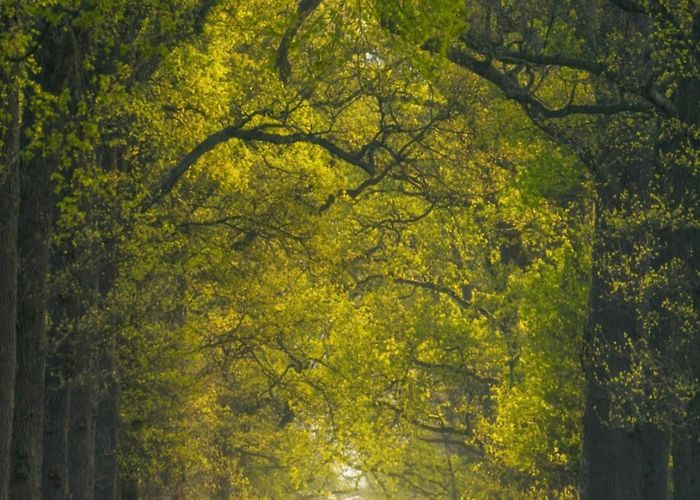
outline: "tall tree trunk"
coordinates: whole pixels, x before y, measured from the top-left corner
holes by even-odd
[[[20,103],[14,75],[2,75],[2,83],[6,85],[4,99],[3,113],[7,118],[7,122],[2,124],[4,131],[1,147],[0,155],[0,500],[6,500],[9,494],[11,450],[14,414],[16,355],[17,276],[18,268],[17,238],[19,207],[19,171]]]
[[[22,166],[20,187],[21,191],[18,236],[18,254],[20,267],[18,271],[17,344],[17,368],[10,487],[11,498],[39,498],[42,484],[44,399],[47,331],[48,277],[53,204],[51,175],[56,162],[52,160],[53,153],[38,147],[33,151],[34,157]],[[65,62],[71,59],[70,54],[64,50],[66,39],[47,27],[47,33],[35,51],[35,57],[41,69],[36,82],[45,91],[58,96],[66,84],[66,76],[73,68]],[[23,119],[23,128],[27,129],[36,121],[31,104],[34,98],[30,90],[25,97],[27,104]],[[47,130],[62,130],[62,121],[40,123]]]
[[[54,248],[51,263],[54,281],[62,284],[54,288],[50,302],[51,328],[49,332],[49,345],[47,356],[45,399],[43,482],[42,498],[49,500],[64,500],[68,497],[69,485],[68,441],[70,421],[70,385],[81,362],[74,357],[75,326],[80,315],[81,299],[74,286],[69,271],[74,264],[75,250],[71,245],[62,245]]]
[[[82,261],[76,276],[80,291],[81,302],[74,316],[70,319],[74,325],[72,353],[78,372],[71,386],[71,396],[69,438],[69,489],[73,500],[88,500],[96,497],[96,469],[98,452],[97,413],[104,367],[101,355],[109,351],[108,333],[99,325],[94,316],[101,305],[100,275],[102,270],[101,264],[101,253],[93,247],[95,242],[89,240],[78,251],[76,260]],[[94,224],[92,206],[85,206],[86,215],[86,224]],[[98,439],[102,442],[101,434]]]
[[[642,439],[641,488],[641,499],[650,500],[666,499],[668,495],[670,443],[671,436],[669,430],[648,422],[641,426]]]
[[[600,192],[601,203],[596,214],[596,239],[593,252],[593,273],[590,292],[589,321],[586,331],[586,395],[583,420],[583,473],[582,496],[584,500],[618,500],[637,499],[662,500],[667,497],[668,463],[670,440],[668,431],[652,423],[637,423],[633,428],[624,428],[610,417],[623,410],[614,407],[609,378],[627,369],[629,362],[624,353],[615,351],[625,344],[626,336],[633,337],[638,328],[638,311],[621,294],[613,289],[612,279],[607,274],[611,259],[623,259],[634,251],[629,236],[615,236],[615,231],[606,223],[606,212],[616,200],[605,192]]]
[[[42,496],[46,500],[65,500],[68,496],[68,436],[70,412],[70,398],[69,381],[71,376],[70,336],[71,326],[66,320],[76,308],[76,297],[54,292],[50,306],[52,326],[49,332],[49,347],[47,357],[47,362],[44,405],[45,407]],[[62,249],[54,248],[54,255],[52,261],[53,273],[62,268],[66,255]]]
[[[139,500],[139,491],[138,482],[135,477],[126,477],[122,478],[120,486],[121,492],[121,496],[122,500]]]
[[[117,478],[118,474],[117,457],[117,451],[119,430],[118,423],[119,388],[113,374],[115,368],[114,357],[114,346],[110,343],[100,362],[105,383],[105,387],[97,409],[95,451],[96,449],[95,470],[95,497],[100,500],[117,500]]]
[[[95,495],[98,500],[117,500],[118,470],[117,454],[119,441],[119,411],[120,391],[116,375],[116,330],[114,326],[118,319],[110,318],[105,321],[106,327],[100,336],[101,351],[98,355],[97,363],[100,386],[96,423]],[[102,246],[98,262],[98,270],[96,277],[97,296],[100,303],[97,308],[104,309],[102,305],[107,301],[116,281],[117,267],[116,241],[108,237]],[[100,149],[99,162],[106,171],[118,169],[121,164],[121,155],[118,151],[104,147]],[[116,206],[112,205],[110,211],[110,224],[118,224],[120,219]]]
[[[695,500],[700,498],[700,438],[699,422],[697,420],[691,425],[681,426],[676,429],[673,438],[673,500]],[[696,395],[689,409],[689,413],[700,416],[700,396]]]
[[[66,382],[57,372],[58,368],[49,365],[46,384],[45,405],[42,495],[43,500],[65,500],[68,496],[68,431],[70,404],[70,392]]]
[[[688,405],[685,422],[674,432],[673,443],[673,470],[674,500],[687,500],[700,498],[700,394],[696,393]],[[700,126],[700,78],[687,78],[680,82],[676,97],[677,106],[684,121],[698,127]],[[683,252],[685,257],[689,262],[689,275],[695,278],[700,275],[700,229],[691,229],[675,238],[674,246]],[[690,200],[695,203],[691,208],[695,221],[700,217],[700,200],[696,198],[700,193],[700,181],[697,173],[686,168],[680,171],[679,178],[674,180],[677,196]],[[695,330],[691,352],[684,353],[696,384],[700,383],[700,330]],[[691,291],[695,314],[700,316],[700,287],[695,282],[695,288]],[[694,19],[694,39],[700,43],[700,9]],[[690,143],[697,153],[700,149],[700,140],[695,136],[691,136]],[[695,50],[697,61],[700,66],[700,50]],[[700,324],[700,318],[696,318],[696,322]]]
[[[72,500],[90,500],[95,498],[95,395],[94,381],[89,378],[93,374],[89,370],[84,378],[80,378],[71,385],[70,406],[69,443],[69,492]]]
[[[583,420],[583,454],[582,459],[583,473],[582,498],[586,500],[635,498],[621,496],[625,486],[625,475],[628,481],[632,479],[634,463],[633,444],[627,433],[610,425],[610,415],[613,410],[607,384],[608,370],[620,370],[622,360],[616,357],[608,359],[601,355],[607,352],[610,345],[622,339],[625,332],[630,332],[634,327],[634,321],[623,301],[616,299],[606,276],[605,257],[612,247],[625,248],[625,241],[610,241],[605,218],[606,201],[602,193],[602,204],[596,208],[596,236],[593,252],[593,264],[588,323],[586,330],[586,395]]]
[[[20,262],[18,278],[17,347],[17,364],[15,410],[13,438],[12,475],[10,489],[11,497],[32,499],[40,497],[43,435],[43,422],[47,301],[47,284],[52,206],[51,163],[42,158],[34,158],[21,168],[21,199],[18,234],[18,243]]]

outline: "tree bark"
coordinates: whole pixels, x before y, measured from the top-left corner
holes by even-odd
[[[9,117],[7,123],[2,124],[4,129],[0,155],[0,500],[7,500],[9,493],[11,454],[11,444],[14,414],[16,355],[17,284],[18,262],[17,237],[19,209],[19,155],[20,103],[14,75],[3,75],[3,83],[7,85],[3,112]]]
[[[687,426],[678,433],[679,456],[674,452],[674,499],[700,498],[700,394],[696,393],[688,405]],[[696,127],[700,127],[700,78],[684,78],[678,86],[677,105],[681,112],[681,118]],[[700,276],[700,230],[696,229],[688,236],[683,237],[681,242],[686,244],[691,276]],[[695,383],[700,383],[700,331],[696,330],[692,350],[688,355]],[[700,187],[700,182],[696,173],[694,179],[685,178],[680,181],[690,192],[694,201],[693,212],[696,221],[700,215],[700,200],[696,200]],[[697,45],[700,41],[700,8],[696,8],[693,25],[696,64],[700,66],[700,50]],[[700,287],[696,283],[692,295],[695,313],[700,316]],[[691,140],[697,155],[700,155],[700,141],[695,135]],[[677,457],[679,473],[675,471]],[[675,480],[680,481],[677,486]]]
[[[642,493],[641,499],[650,500],[664,499],[668,498],[669,465],[670,447],[670,432],[666,429],[654,424],[646,423],[641,426],[643,442],[642,440],[642,458],[643,456],[641,475],[642,483],[640,488]]]
[[[119,443],[119,413],[120,391],[116,374],[117,370],[116,331],[112,321],[108,321],[106,327],[100,336],[101,350],[97,360],[98,374],[101,387],[97,409],[96,430],[95,497],[101,500],[116,500],[118,493],[118,468],[117,455]],[[115,249],[118,244],[109,237],[104,243],[105,251],[100,253],[97,276],[95,277],[98,301],[103,304],[107,301],[116,281],[118,263]],[[105,170],[118,170],[122,163],[120,152],[107,148],[102,148],[101,163]],[[112,205],[110,224],[118,224],[120,220],[119,211]]]
[[[119,387],[113,376],[114,367],[114,359],[113,346],[108,346],[107,351],[102,355],[101,366],[105,374],[105,389],[97,408],[96,429],[96,439],[95,448],[96,452],[95,467],[95,498],[102,500],[117,500],[117,480],[118,472],[117,455],[119,431],[118,407],[119,401]]]
[[[68,432],[70,401],[70,392],[65,381],[59,376],[54,367],[49,367],[50,372],[47,376],[45,402],[44,441],[43,462],[42,499],[47,500],[65,500],[68,496]]]
[[[77,363],[73,351],[74,334],[76,319],[80,314],[80,297],[70,285],[65,285],[52,292],[49,308],[52,326],[49,332],[45,392],[44,451],[43,464],[43,485],[42,498],[49,500],[64,500],[68,497],[69,487],[68,439],[70,420],[70,384],[75,375]],[[55,280],[68,280],[65,275],[75,257],[73,249],[62,245],[53,249],[51,268]]]
[[[69,381],[71,377],[70,339],[71,327],[65,319],[76,309],[75,297],[53,294],[51,298],[50,308],[52,323],[52,327],[49,332],[49,345],[47,360],[44,404],[45,408],[43,463],[42,498],[46,500],[65,500],[68,496],[68,438],[70,411],[70,398]],[[66,255],[55,247],[52,262],[53,272],[62,267]]]
[[[51,164],[41,157],[28,161],[21,170],[21,199],[18,236],[20,267],[18,276],[17,355],[15,414],[13,433],[13,456],[10,492],[12,498],[39,498],[41,489],[41,468],[42,464],[44,389],[46,343],[47,285],[52,204]]]
[[[117,393],[112,376],[114,360],[113,355],[112,335],[108,328],[97,326],[92,317],[100,307],[107,289],[111,285],[102,254],[90,241],[80,250],[79,257],[82,262],[76,276],[80,291],[80,303],[70,320],[75,327],[71,344],[75,364],[78,370],[71,388],[71,398],[69,440],[69,488],[73,500],[108,499],[114,496],[113,476],[116,472],[117,406]],[[92,206],[85,206],[88,224],[92,224]],[[98,465],[101,469],[98,483]]]
[[[696,421],[694,426],[683,426],[676,429],[673,438],[673,500],[695,500],[700,498],[700,458],[700,445],[698,424]],[[695,400],[690,404],[696,407],[700,405],[700,397],[696,396]],[[700,408],[693,408],[689,410],[696,414],[700,414]]]
[[[88,378],[77,379],[71,387],[70,404],[69,447],[69,492],[72,500],[91,500],[95,498],[95,404],[95,393],[94,382]],[[87,377],[92,376],[91,370],[86,370]]]
[[[611,398],[606,383],[609,370],[620,370],[621,358],[604,359],[601,355],[607,352],[610,345],[621,340],[626,332],[630,332],[634,327],[634,321],[623,301],[616,299],[606,276],[605,257],[610,251],[612,246],[627,247],[624,241],[611,241],[607,234],[609,230],[605,218],[606,206],[610,200],[605,199],[605,193],[600,193],[601,202],[596,210],[596,223],[588,322],[585,343],[587,352],[585,361],[586,377],[586,395],[583,420],[583,451],[582,462],[583,472],[582,499],[587,500],[607,499],[612,500],[622,499],[622,491],[625,487],[623,476],[629,476],[632,471],[626,470],[633,465],[632,446],[625,432],[610,425],[610,416],[613,410]]]
[[[125,477],[121,482],[121,496],[122,500],[139,500],[139,491],[138,482],[136,478],[132,477]]]
[[[625,409],[615,408],[610,378],[629,368],[629,362],[624,352],[615,350],[625,344],[626,337],[634,339],[639,326],[638,311],[618,292],[613,289],[612,278],[606,275],[612,259],[620,262],[635,249],[629,236],[615,236],[615,230],[606,223],[606,215],[619,198],[601,189],[599,193],[600,204],[596,214],[596,238],[593,251],[593,273],[590,293],[589,316],[585,341],[586,397],[584,406],[582,463],[583,469],[582,500],[608,499],[613,500],[641,499],[660,500],[667,498],[668,465],[670,438],[668,431],[651,422],[639,422],[629,429],[614,421],[614,414],[625,415]]]

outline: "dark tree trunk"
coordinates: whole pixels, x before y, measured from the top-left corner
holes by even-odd
[[[687,500],[700,498],[700,394],[696,394],[688,405],[685,425],[675,431],[673,442],[673,466],[674,500]],[[700,78],[687,78],[680,82],[676,97],[677,106],[680,111],[681,119],[697,127],[700,126]],[[677,238],[674,246],[685,249],[685,257],[689,260],[689,274],[696,277],[700,275],[700,231],[695,229]],[[675,183],[684,189],[677,189],[678,194],[696,202],[691,211],[696,221],[700,215],[700,200],[696,199],[700,191],[700,181],[697,174],[686,172]],[[696,330],[691,352],[687,353],[689,366],[694,376],[696,384],[700,382],[700,331]],[[700,49],[696,48],[700,40],[700,11],[695,12],[693,32],[696,45],[695,56],[697,64],[700,65]],[[695,288],[691,291],[695,313],[700,315],[700,286],[695,282]],[[700,150],[700,142],[696,136],[689,139],[696,152]]]
[[[75,375],[78,362],[73,354],[76,318],[80,317],[80,297],[72,285],[65,285],[53,291],[49,307],[52,325],[49,331],[49,343],[47,358],[45,397],[44,445],[43,470],[43,486],[42,497],[47,500],[64,500],[68,497],[69,487],[68,440],[70,421],[70,384]],[[68,272],[75,258],[74,250],[71,246],[63,245],[53,249],[52,268],[54,279],[65,282],[69,282]]]
[[[700,498],[700,394],[696,393],[689,403],[686,410],[687,414],[681,420],[674,429],[672,450],[673,458],[673,500],[694,500]],[[686,353],[688,363],[693,371],[696,383],[700,382],[700,332],[696,332],[693,341],[692,352]],[[691,265],[695,272],[700,268],[700,234],[695,233],[689,243],[695,248],[695,252],[692,256]],[[694,291],[694,303],[696,313],[700,313],[700,287]]]
[[[108,325],[102,333],[100,341],[101,347],[97,362],[99,379],[101,387],[97,409],[95,452],[95,495],[98,500],[117,500],[118,469],[117,455],[119,443],[119,412],[120,390],[116,375],[116,336],[113,324],[116,320],[107,320]],[[99,270],[95,279],[98,299],[101,303],[106,302],[116,280],[117,268],[116,242],[109,239],[104,244],[105,251],[100,256]],[[117,170],[121,162],[121,155],[116,151],[105,148],[100,162],[105,170]],[[109,224],[118,224],[120,214],[112,206]]]
[[[691,442],[684,429],[680,428],[674,431],[672,452],[673,456],[673,500],[693,500],[698,497],[693,496],[693,489],[692,485],[693,475],[693,467],[698,465],[694,464],[691,447]]]
[[[53,203],[51,177],[55,163],[52,159],[52,152],[37,147],[33,152],[33,156],[21,170],[21,193],[18,234],[18,254],[19,258],[18,283],[18,303],[16,323],[17,333],[17,368],[10,487],[11,498],[40,498],[42,482],[45,370],[46,363],[48,280]],[[36,81],[44,91],[58,96],[66,83],[66,75],[73,69],[66,62],[70,60],[70,53],[64,50],[66,39],[50,29],[34,54],[41,69]],[[24,96],[27,103],[22,125],[26,130],[35,120],[31,104],[35,96],[30,91]],[[62,126],[59,121],[41,123],[46,129],[60,130]],[[25,137],[27,142],[31,141],[31,137]]]
[[[51,331],[45,403],[46,407],[44,464],[44,498],[64,500],[70,492],[72,498],[84,498],[89,490],[92,479],[87,479],[84,473],[86,468],[90,469],[93,459],[89,458],[92,448],[89,442],[94,433],[94,412],[92,408],[93,395],[85,393],[92,390],[92,358],[91,337],[82,330],[87,300],[83,282],[74,274],[80,254],[71,243],[55,249],[52,263],[56,279],[64,283],[52,297],[51,312],[53,327]]]
[[[72,500],[90,500],[94,498],[95,488],[95,419],[96,407],[94,382],[88,378],[83,378],[75,381],[71,387],[70,404],[69,445],[69,489]],[[92,375],[88,370],[88,377]]]
[[[53,366],[49,366],[46,385],[45,406],[42,495],[43,500],[65,500],[68,496],[68,432],[70,401],[70,392],[66,383]]]
[[[621,422],[616,422],[615,415],[625,416],[625,407],[616,409],[609,378],[629,368],[629,362],[624,352],[616,350],[625,344],[625,337],[635,338],[639,328],[638,312],[634,304],[628,303],[621,293],[613,290],[611,277],[607,274],[611,259],[620,262],[635,250],[629,235],[616,237],[614,229],[606,223],[606,214],[619,198],[602,190],[599,194],[601,202],[596,215],[596,239],[593,252],[593,272],[590,295],[589,316],[585,342],[586,396],[583,420],[583,473],[582,496],[584,500],[618,500],[637,499],[662,500],[667,497],[668,469],[670,446],[669,432],[652,423],[638,423],[631,428],[622,427]],[[661,338],[665,333],[655,332],[655,342]]]
[[[671,209],[686,214],[695,221],[700,217],[700,178],[695,169],[686,164],[683,158],[685,148],[692,146],[696,155],[700,148],[700,142],[688,126],[700,127],[700,78],[680,78],[674,99],[683,126],[681,130],[673,128],[669,138],[660,145],[660,150],[666,157],[666,171],[663,177],[662,192]],[[700,288],[693,280],[700,276],[700,230],[680,223],[679,227],[669,228],[664,235],[669,257],[684,263],[685,274],[689,277],[690,289],[680,289],[681,296],[669,294],[667,300],[683,303],[683,293],[689,294],[695,315],[695,330],[693,338],[689,339],[681,324],[688,320],[667,313],[666,330],[673,332],[673,360],[675,365],[694,377],[694,384],[700,383],[700,316]],[[696,393],[689,403],[686,415],[674,415],[675,425],[672,438],[672,475],[674,500],[687,500],[700,498],[700,394]],[[694,39],[700,42],[700,10],[694,18]],[[700,50],[696,50],[696,59],[700,65]]]
[[[101,364],[104,373],[105,387],[97,409],[95,451],[96,449],[95,468],[95,497],[100,500],[117,500],[117,479],[118,473],[117,452],[119,429],[118,409],[119,399],[119,390],[118,385],[113,376],[114,362],[113,346],[109,345],[102,357]]]
[[[121,496],[122,500],[139,500],[139,493],[138,482],[135,478],[131,477],[127,477],[122,480],[121,489]]]
[[[587,374],[585,407],[583,419],[583,452],[582,461],[583,471],[582,500],[593,500],[599,498],[613,498],[604,496],[616,490],[615,482],[614,467],[616,447],[614,431],[604,424],[604,416],[608,413],[610,404],[598,384],[593,378],[594,374]]]
[[[621,428],[610,421],[610,414],[615,412],[609,388],[605,381],[607,369],[619,370],[623,361],[596,356],[589,363],[586,381],[586,397],[583,421],[583,460],[584,476],[582,496],[584,500],[608,499],[613,500],[641,499],[662,500],[667,497],[669,442],[669,432],[651,423],[638,424],[634,429]],[[603,301],[597,293],[592,300],[590,329],[596,326],[596,338],[613,343],[614,336],[621,335],[630,324],[631,319],[623,313],[624,309],[615,309],[611,300]],[[594,278],[594,291],[600,291],[601,282]]]
[[[621,340],[626,332],[631,332],[634,327],[634,318],[628,310],[625,303],[614,295],[606,276],[605,257],[615,247],[619,250],[628,246],[625,241],[610,241],[604,211],[607,200],[603,199],[596,213],[596,239],[593,252],[593,264],[588,323],[586,331],[586,395],[583,420],[583,481],[582,496],[584,500],[636,498],[636,496],[622,496],[636,493],[628,487],[637,482],[633,480],[635,465],[634,440],[628,433],[611,425],[610,416],[614,409],[606,382],[609,370],[618,370],[622,368],[622,360],[618,357],[608,357],[604,355],[612,344]]]
[[[43,422],[47,301],[47,283],[52,204],[51,163],[38,158],[28,162],[21,170],[21,199],[18,234],[20,266],[18,277],[17,347],[17,363],[15,413],[13,440],[12,475],[10,489],[11,497],[32,499],[40,497],[43,435]]]
[[[17,274],[18,270],[17,237],[19,206],[19,148],[20,106],[19,98],[13,75],[8,78],[3,74],[3,83],[7,85],[3,112],[9,120],[3,124],[5,131],[1,144],[0,159],[0,500],[7,500],[9,492],[11,456],[11,444],[14,415],[16,351]]]
[[[669,467],[670,445],[670,433],[667,429],[663,429],[656,425],[647,423],[641,426],[642,440],[642,460],[641,480],[642,478],[641,490],[642,494],[640,498],[647,500],[667,499],[668,495]]]
[[[77,279],[79,283],[81,303],[75,314],[70,320],[75,326],[72,345],[72,355],[78,372],[71,387],[71,396],[69,438],[69,489],[73,500],[108,499],[114,496],[113,476],[116,471],[117,407],[117,395],[112,375],[114,362],[110,331],[96,326],[92,315],[97,313],[89,309],[99,309],[104,295],[101,285],[106,271],[101,262],[104,257],[100,251],[95,249],[91,240],[81,251],[82,268],[77,269]],[[86,210],[88,224],[93,224],[92,206],[87,205]],[[98,465],[101,469],[98,478]]]
[[[49,332],[49,343],[47,362],[44,406],[45,404],[42,498],[46,500],[65,500],[68,496],[69,467],[68,462],[68,437],[70,418],[70,393],[69,384],[72,363],[70,344],[72,327],[68,320],[77,308],[76,297],[54,293],[50,305],[52,327]],[[52,264],[54,274],[63,267],[66,256],[62,249],[54,249]]]
[[[700,498],[700,430],[698,426],[699,422],[695,420],[694,425],[678,427],[674,433],[673,440],[673,500],[695,500]],[[700,396],[696,396],[688,412],[700,416]]]

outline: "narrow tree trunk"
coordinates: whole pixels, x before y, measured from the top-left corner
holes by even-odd
[[[117,500],[118,468],[117,456],[119,441],[119,412],[120,392],[116,374],[116,338],[115,329],[108,319],[109,324],[101,336],[102,349],[98,357],[98,374],[102,389],[99,393],[96,422],[95,495],[98,500]],[[100,254],[100,264],[95,280],[100,303],[106,302],[116,280],[117,268],[117,256],[115,252],[116,242],[108,239],[104,244],[105,252]],[[101,155],[100,162],[105,170],[118,168],[120,157],[116,152],[105,148],[106,154]],[[112,207],[111,223],[116,224],[119,219],[118,212]]]
[[[69,439],[69,489],[73,500],[89,500],[95,498],[96,491],[97,425],[97,412],[100,395],[99,388],[103,378],[100,354],[107,352],[109,343],[105,338],[107,333],[96,328],[91,308],[99,306],[100,296],[100,255],[92,249],[90,241],[87,246],[80,250],[80,258],[84,261],[76,276],[79,284],[81,301],[80,306],[71,320],[74,325],[72,353],[78,372],[71,386],[71,397]],[[86,207],[88,225],[92,222],[91,206]]]
[[[3,111],[9,121],[2,124],[5,132],[2,138],[0,157],[0,500],[8,499],[9,492],[11,455],[11,442],[13,429],[15,389],[16,349],[17,274],[18,270],[17,235],[19,208],[19,148],[20,106],[18,93],[13,75],[8,78],[3,74],[2,82],[8,86],[5,90]]]
[[[68,438],[70,411],[70,399],[69,380],[71,376],[70,341],[70,328],[65,319],[76,307],[74,297],[68,297],[54,293],[50,306],[52,325],[49,335],[44,405],[45,406],[42,493],[43,500],[65,500],[68,496]],[[59,249],[54,249],[53,265],[54,271],[60,268],[65,255]]]
[[[113,376],[114,366],[114,359],[113,346],[109,346],[102,358],[101,364],[105,375],[105,388],[97,409],[95,451],[96,449],[95,470],[95,497],[100,500],[117,500],[117,478],[118,474],[117,457],[118,433],[119,435],[118,420],[119,388]]]
[[[85,311],[85,300],[82,285],[73,273],[79,253],[71,243],[55,249],[52,264],[55,279],[64,284],[56,290],[52,298],[51,308],[52,328],[50,334],[50,345],[46,378],[47,382],[45,398],[46,416],[44,435],[44,453],[43,498],[61,500],[69,498],[83,498],[87,487],[84,480],[75,484],[76,478],[90,461],[85,458],[91,451],[84,451],[86,443],[94,433],[94,417],[91,407],[85,407],[85,401],[91,401],[95,398],[80,395],[85,391],[85,378],[91,376],[92,356],[89,339],[83,338],[79,328]]]
[[[68,496],[68,436],[70,401],[70,392],[65,381],[50,367],[51,372],[47,377],[45,401],[44,439],[42,495],[43,500],[65,500]]]
[[[73,353],[73,347],[76,318],[80,316],[80,297],[72,286],[65,285],[53,291],[50,302],[51,328],[49,332],[49,344],[47,358],[45,404],[43,475],[43,486],[42,497],[46,500],[64,500],[68,497],[69,487],[68,439],[70,422],[70,383],[75,376],[76,366],[80,366]],[[66,274],[74,258],[74,252],[71,246],[65,245],[53,249],[52,264],[52,272],[55,281],[64,282],[69,280]]]
[[[77,381],[71,386],[70,407],[69,442],[69,489],[72,500],[90,500],[94,498],[95,488],[95,390],[92,379],[86,378]],[[88,370],[87,377],[93,375]]]

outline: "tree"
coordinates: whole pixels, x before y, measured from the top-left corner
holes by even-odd
[[[436,2],[429,7],[439,14],[413,3],[378,4],[379,15],[392,32],[403,34],[430,52],[443,53],[449,60],[492,83],[505,97],[519,103],[536,125],[558,141],[571,147],[590,169],[596,196],[596,230],[588,330],[586,341],[587,400],[584,421],[584,498],[665,497],[668,459],[669,418],[678,426],[677,412],[684,416],[675,440],[681,448],[693,447],[695,428],[694,404],[697,380],[697,325],[697,304],[692,285],[680,283],[679,275],[696,276],[697,235],[692,222],[697,216],[695,178],[690,165],[697,156],[697,119],[698,65],[697,38],[699,17],[696,3],[622,2],[513,4],[490,2],[468,2],[458,8],[463,29],[436,34],[447,8]],[[645,388],[661,384],[672,404],[649,404],[652,393],[621,409],[632,424],[620,425],[615,401],[630,388],[623,380],[635,369],[642,370]],[[680,498],[692,497],[698,481],[681,475],[673,494]],[[649,364],[641,369],[624,346],[644,352]],[[673,461],[679,471],[689,471],[685,464],[693,452],[687,452]],[[668,385],[669,380],[681,380],[680,387]]]
[[[2,150],[0,158],[0,227],[0,317],[0,417],[0,499],[7,498],[10,473],[10,457],[14,402],[14,390],[16,355],[16,336],[15,332],[17,299],[17,271],[18,265],[17,244],[17,230],[19,211],[19,133],[21,109],[18,87],[21,81],[18,62],[12,58],[21,56],[24,47],[22,43],[15,47],[12,37],[22,30],[16,25],[17,13],[11,8],[3,6],[3,35],[0,41],[3,47],[3,58],[1,62],[1,83],[0,92],[3,104],[0,125],[2,132]]]

